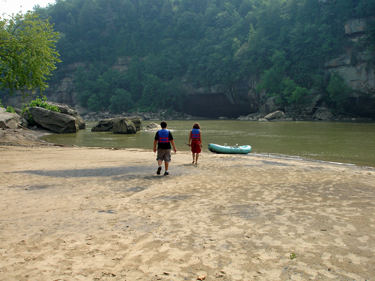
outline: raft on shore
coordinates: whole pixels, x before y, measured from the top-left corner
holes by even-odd
[[[238,145],[233,146],[229,146],[225,145],[223,146],[216,144],[210,143],[208,146],[209,151],[216,153],[231,154],[245,154],[250,153],[252,148],[251,147],[250,145],[236,146]]]

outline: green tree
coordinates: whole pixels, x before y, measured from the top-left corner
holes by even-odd
[[[55,44],[59,37],[58,33],[53,31],[53,26],[46,20],[40,20],[36,14],[29,12],[23,15],[18,14],[8,19],[0,19],[0,90],[8,89],[11,93],[16,90],[34,90],[38,88],[43,91],[48,86],[46,81],[56,67],[56,63],[60,62],[58,53],[55,48]]]
[[[306,88],[298,86],[293,80],[288,77],[282,82],[285,87],[283,91],[283,99],[285,99],[288,104],[291,104],[298,103],[302,102],[305,97],[309,94],[309,90]]]
[[[257,89],[259,92],[264,89],[266,90],[267,96],[271,97],[276,96],[279,103],[282,103],[282,97],[283,87],[282,83],[284,80],[285,74],[290,64],[290,62],[286,60],[286,55],[284,51],[280,52],[276,50],[272,57],[272,61],[273,65],[270,69],[266,70],[262,76],[261,81],[262,82],[257,85]]]
[[[166,104],[167,103],[167,99],[165,95],[165,86],[164,84],[159,77],[153,75],[147,74],[146,77],[146,81],[145,86],[142,93],[142,99],[139,101],[139,105],[146,107],[149,106],[150,109],[154,110],[159,108],[163,108]]]
[[[131,61],[129,67],[128,71],[127,69],[125,76],[126,75],[125,79],[128,86],[128,90],[130,93],[134,102],[136,102],[142,98],[142,94],[143,88],[142,81],[144,80],[145,70],[144,72],[145,65],[144,67],[144,62],[140,60],[138,56],[134,56]]]
[[[165,84],[165,92],[168,103],[166,104],[172,107],[176,110],[179,111],[183,111],[183,103],[186,97],[186,92],[184,88],[183,83],[178,79],[176,78]]]
[[[101,101],[98,96],[97,94],[92,94],[88,100],[87,99],[87,104],[88,108],[92,110],[97,112],[101,110],[105,109],[102,105]]]
[[[329,94],[329,101],[333,102],[338,110],[342,112],[344,104],[346,102],[352,90],[349,86],[346,85],[343,79],[339,75],[335,74],[333,74],[330,78],[330,79],[329,83],[327,87],[327,91]]]
[[[133,108],[134,104],[131,98],[131,97],[130,93],[123,89],[116,89],[114,94],[110,99],[110,110],[114,113],[120,113],[124,111],[127,111]]]

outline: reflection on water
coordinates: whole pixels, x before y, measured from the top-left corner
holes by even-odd
[[[231,120],[199,120],[202,128],[203,150],[208,152],[207,145],[211,143],[234,145],[252,145],[252,153],[286,157],[297,157],[308,159],[346,163],[375,167],[375,123],[350,123],[328,122],[258,122]],[[152,149],[155,132],[140,131],[132,135],[114,134],[110,132],[91,132],[92,122],[87,122],[87,130],[82,130],[75,134],[58,134],[45,136],[41,139],[55,143],[92,147],[103,147]],[[189,147],[183,143],[188,142],[189,134],[194,121],[168,121],[168,127],[172,132],[178,150],[189,151]],[[145,127],[152,121],[143,121],[143,126]]]

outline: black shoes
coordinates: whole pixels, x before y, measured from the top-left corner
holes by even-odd
[[[158,167],[156,174],[159,175],[161,174],[162,167]],[[168,176],[169,174],[170,173],[166,171],[164,174],[164,176]]]

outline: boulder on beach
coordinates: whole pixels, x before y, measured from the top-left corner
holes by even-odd
[[[4,111],[0,112],[0,128],[7,128],[14,129],[18,128],[18,126],[20,122],[20,116],[14,113],[9,113]]]
[[[29,107],[28,110],[33,119],[35,123],[44,128],[52,131],[58,133],[75,133],[79,131],[79,127],[77,123],[75,118],[69,115],[49,110],[39,107]]]
[[[85,123],[83,119],[77,110],[73,107],[66,104],[64,104],[53,102],[48,102],[50,101],[46,102],[51,105],[59,107],[60,113],[69,115],[75,118],[76,120],[77,126],[78,124],[79,129],[85,129]]]

